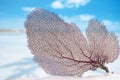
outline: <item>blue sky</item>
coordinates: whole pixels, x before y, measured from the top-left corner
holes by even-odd
[[[77,24],[81,29],[81,30],[85,30],[86,27],[89,20],[89,19],[93,18],[97,19],[101,21],[106,25],[109,30],[116,32],[120,32],[120,4],[120,0],[0,0],[0,29],[3,28],[23,29],[24,29],[24,22],[28,14],[37,7],[46,9],[55,13],[59,15],[60,17],[69,22],[73,22]]]

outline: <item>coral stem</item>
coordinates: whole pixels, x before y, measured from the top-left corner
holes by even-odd
[[[108,66],[107,68],[104,64],[99,64],[99,68],[100,68],[106,71],[106,73],[110,73],[109,72]]]

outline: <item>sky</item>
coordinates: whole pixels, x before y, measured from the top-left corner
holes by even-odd
[[[84,31],[87,26],[89,20],[93,18],[99,20],[105,24],[110,31],[116,32],[120,32],[120,0],[0,0],[0,29],[24,29],[24,21],[25,21],[27,16],[30,12],[36,8],[42,8],[53,12],[57,14],[63,19],[67,22],[73,22],[78,25],[80,29]]]

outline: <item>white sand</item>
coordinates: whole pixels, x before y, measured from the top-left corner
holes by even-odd
[[[106,74],[104,75],[100,75],[90,76],[82,78],[83,77],[78,77],[64,76],[51,76],[43,78],[38,79],[40,78],[31,78],[17,79],[18,80],[120,80],[120,75],[114,74]]]

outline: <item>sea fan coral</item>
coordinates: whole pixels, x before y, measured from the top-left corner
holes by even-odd
[[[88,28],[87,26],[86,33],[86,39],[83,35],[79,28],[74,24],[67,23],[65,22],[56,15],[56,14],[43,9],[36,9],[29,15],[28,16],[26,22],[25,20],[25,25],[28,41],[28,45],[31,51],[34,56],[35,61],[48,73],[50,74],[64,76],[72,76],[76,75],[77,76],[81,76],[85,71],[90,70],[96,70],[98,67],[105,70],[107,72],[109,72],[108,68],[105,65],[105,63],[109,63],[112,62],[118,57],[119,53],[119,43],[117,38],[115,34],[107,31],[106,27],[101,23],[98,21],[93,19],[89,21]]]

